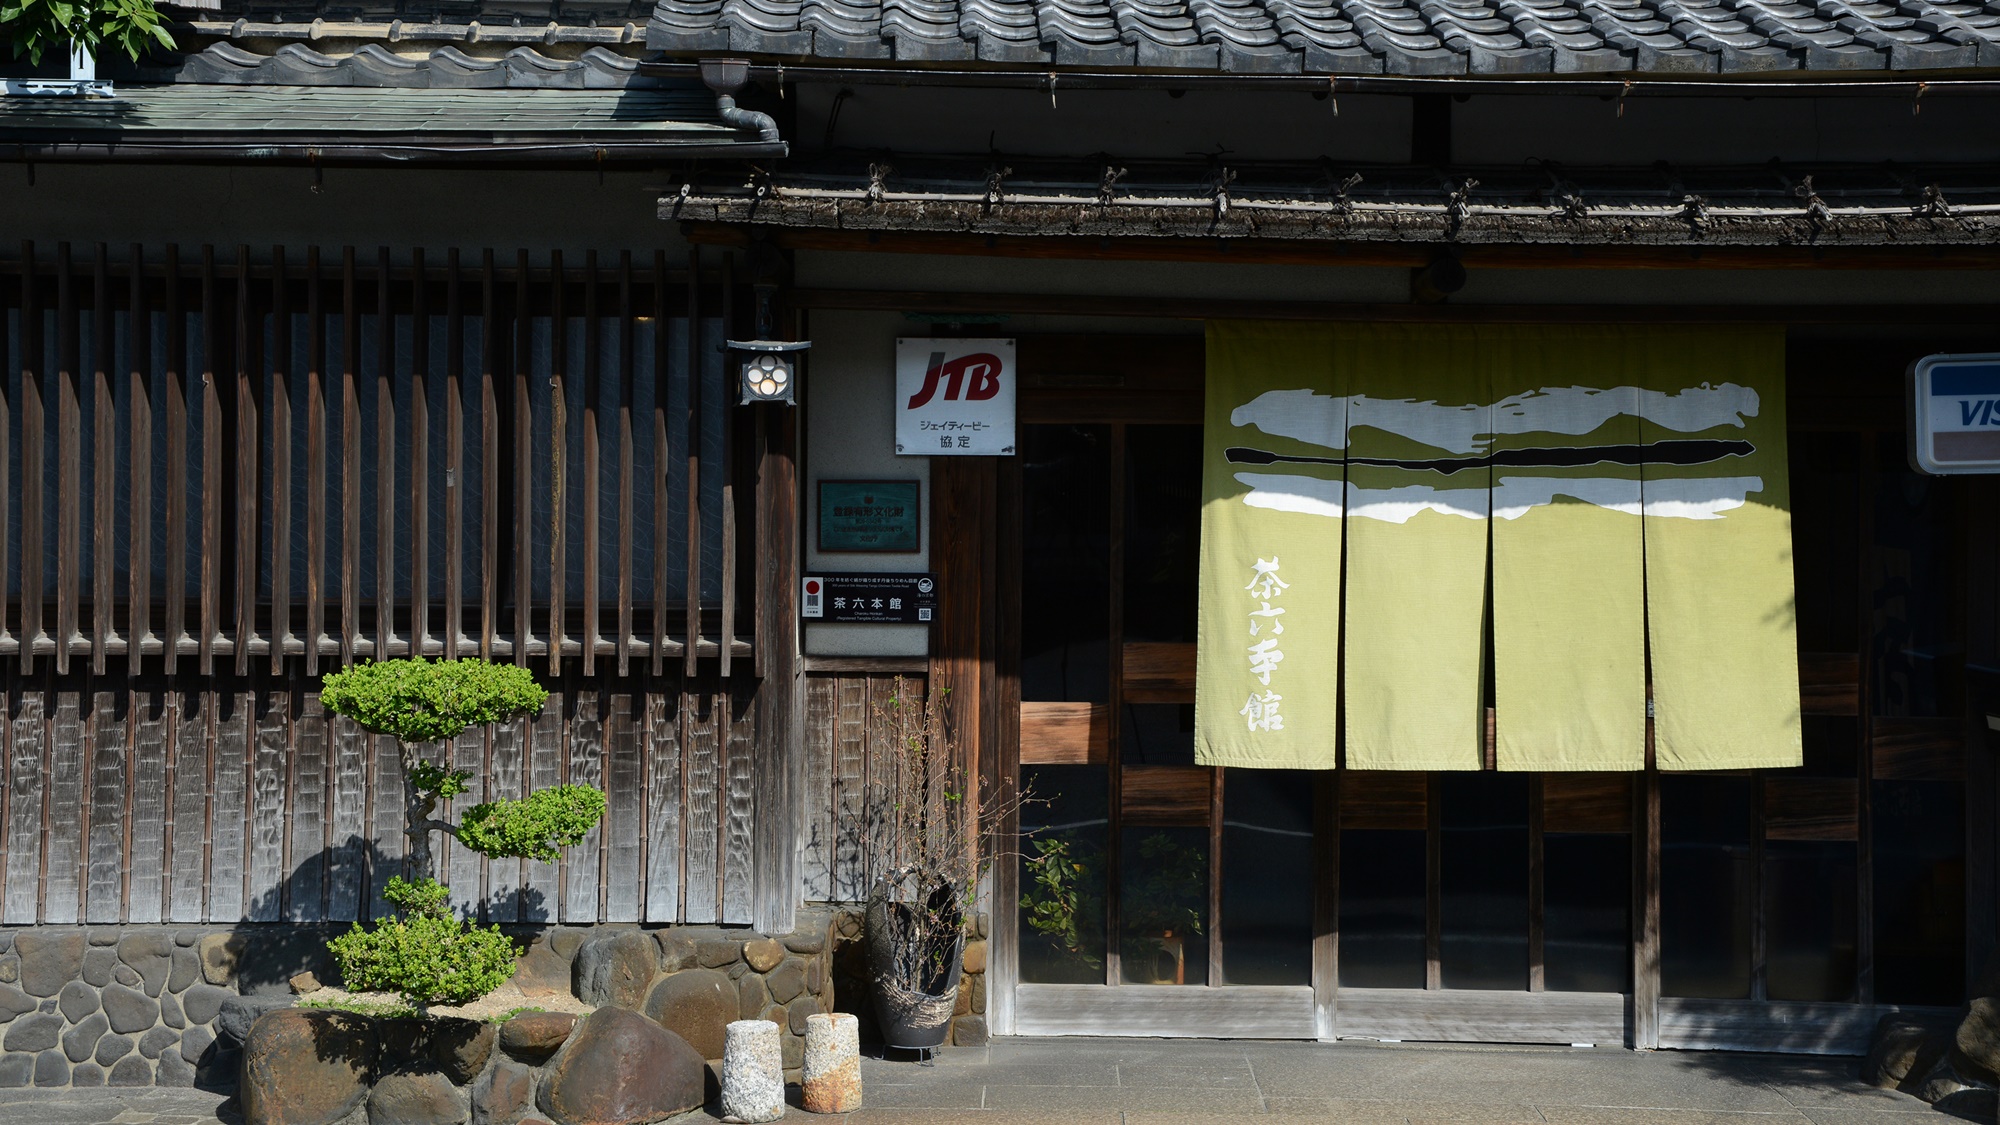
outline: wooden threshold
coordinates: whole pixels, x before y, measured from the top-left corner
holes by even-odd
[[[1433,990],[1341,987],[1335,997],[1335,1036],[1409,1041],[1621,1045],[1627,1043],[1627,995],[1616,993],[1547,992],[1538,993],[1457,989]]]
[[[1659,1001],[1659,1047],[1814,1054],[1863,1055],[1870,1049],[1873,1030],[1883,1016],[1893,1013],[1940,1019],[1950,1018],[1955,1010],[1938,1007],[1661,997]]]
[[[1016,1035],[1077,1035],[1206,1038],[1314,1039],[1313,990],[1310,986],[1209,986],[1020,984],[1014,989]]]

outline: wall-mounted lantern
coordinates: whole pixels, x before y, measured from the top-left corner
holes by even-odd
[[[795,355],[811,347],[810,341],[786,341],[752,340],[726,342],[728,349],[748,355],[740,370],[741,405],[771,403],[795,405],[795,390],[798,380],[798,367]]]

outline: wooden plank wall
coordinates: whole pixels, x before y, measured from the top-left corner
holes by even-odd
[[[884,825],[881,815],[894,784],[893,734],[882,713],[894,695],[897,675],[889,673],[807,674],[803,731],[805,758],[804,822],[800,831],[805,899],[809,902],[856,902],[864,900],[875,875],[882,871],[889,857],[882,840]],[[904,676],[915,703],[921,703],[927,677],[912,673]]]
[[[294,678],[130,676],[116,657],[103,673],[0,672],[1,725],[0,924],[149,922],[344,921],[383,913],[380,887],[401,869],[401,785],[394,744],[321,711],[316,694]],[[447,842],[438,857],[455,902],[486,920],[504,922],[675,921],[748,925],[753,903],[752,808],[747,763],[756,735],[754,699],[708,677],[686,691],[680,679],[574,677],[548,681],[553,695],[542,716],[463,736],[450,747],[453,762],[475,770],[475,787],[456,806],[567,780],[604,785],[610,802],[606,821],[558,864],[490,861]]]

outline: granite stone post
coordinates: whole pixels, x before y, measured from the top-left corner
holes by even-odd
[[[776,1121],[785,1112],[783,1064],[779,1025],[762,1019],[732,1021],[726,1026],[722,1073],[721,1109],[725,1121],[751,1123]]]
[[[802,1077],[802,1106],[811,1113],[848,1113],[862,1108],[862,1085],[859,1064],[859,1021],[855,1015],[841,1013],[810,1015],[807,1020]]]

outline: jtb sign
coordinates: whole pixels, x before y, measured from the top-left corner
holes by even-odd
[[[905,455],[1010,455],[1014,453],[1017,373],[1013,339],[946,339],[910,338],[897,340],[896,375],[897,453]]]
[[[2000,354],[1934,355],[1918,361],[1910,370],[1909,456],[1913,469],[1932,475],[2000,473]]]

